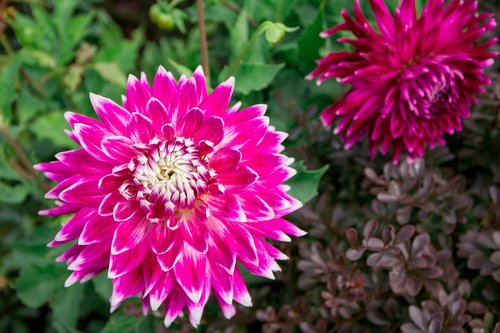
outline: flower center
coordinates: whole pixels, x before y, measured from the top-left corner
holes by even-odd
[[[149,219],[164,220],[180,210],[192,209],[197,198],[207,192],[209,184],[214,182],[215,172],[209,169],[207,156],[201,154],[193,140],[188,138],[176,138],[169,141],[159,141],[151,144],[139,155],[130,161],[129,167],[133,178],[131,186],[123,188],[121,192],[123,196],[129,199],[133,197],[140,201],[141,205],[149,210]]]
[[[437,63],[431,60],[422,60],[421,62],[413,64],[407,68],[402,77],[401,86],[401,97],[408,107],[409,111],[415,116],[427,119],[434,119],[444,107],[455,102],[459,96],[455,83],[456,77],[455,72],[451,67],[441,63]]]

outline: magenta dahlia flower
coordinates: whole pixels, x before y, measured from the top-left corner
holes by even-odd
[[[340,134],[348,149],[365,133],[369,134],[371,157],[379,149],[384,155],[392,148],[395,163],[403,150],[411,158],[423,156],[426,145],[433,147],[436,143],[445,144],[443,135],[461,131],[463,118],[469,117],[471,104],[477,101],[475,94],[484,92],[483,86],[491,82],[483,73],[483,67],[491,65],[496,54],[488,49],[498,40],[494,38],[482,43],[477,43],[479,38],[496,26],[493,15],[488,13],[478,14],[476,0],[451,0],[445,5],[445,0],[429,0],[418,17],[414,0],[402,0],[393,17],[382,0],[369,0],[374,12],[378,30],[372,27],[360,9],[359,0],[354,0],[354,19],[345,10],[341,11],[345,21],[322,33],[321,37],[327,37],[341,31],[353,33],[353,38],[342,37],[337,41],[353,45],[353,51],[332,52],[317,62],[318,66],[307,78],[318,77],[318,85],[326,78],[336,77],[338,81],[350,84],[352,88],[343,98],[323,111],[320,118],[327,126],[340,118],[333,133]]]
[[[67,134],[83,148],[56,154],[57,161],[39,164],[35,167],[57,184],[45,197],[57,199],[57,207],[43,211],[43,215],[74,214],[50,243],[51,247],[76,240],[75,244],[57,259],[67,263],[73,272],[66,281],[67,286],[79,281],[83,282],[108,268],[108,276],[113,282],[113,292],[110,300],[112,312],[124,300],[135,295],[141,295],[145,314],[150,306],[155,312],[163,303],[166,327],[187,308],[191,325],[198,326],[205,305],[212,291],[225,316],[229,318],[235,313],[234,301],[251,307],[251,300],[237,262],[253,274],[273,279],[273,271],[279,270],[276,260],[287,259],[285,255],[264,239],[290,241],[289,235],[300,236],[305,233],[282,218],[302,205],[286,193],[289,188],[282,183],[294,174],[294,170],[288,167],[292,160],[282,155],[284,134],[275,130],[264,115],[267,106],[255,105],[238,111],[240,103],[228,108],[233,88],[233,77],[208,94],[202,69],[198,68],[190,79],[182,76],[177,83],[171,74],[160,67],[150,87],[144,74],[139,81],[134,75],[129,77],[123,108],[105,97],[91,94],[91,101],[100,121],[68,111],[66,118],[74,131]]]

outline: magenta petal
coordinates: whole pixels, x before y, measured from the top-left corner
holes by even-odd
[[[99,191],[98,186],[98,180],[87,180],[81,179],[63,191],[59,194],[59,198],[69,203],[81,204],[85,206],[98,207],[103,198],[103,194]]]
[[[170,229],[163,223],[154,223],[151,228],[151,235],[152,239],[151,248],[155,254],[163,254],[170,250],[175,245],[175,241],[178,236],[177,234],[179,231]]]
[[[126,251],[122,253],[115,255],[110,255],[108,278],[115,278],[123,275],[129,272],[138,266],[142,263],[149,249],[147,242],[142,242],[135,247],[133,251]]]
[[[224,136],[224,123],[222,119],[218,117],[210,117],[205,119],[205,125],[201,129],[195,136],[196,141],[206,140],[211,141],[214,145],[214,146],[221,142]]]
[[[179,284],[191,301],[195,303],[199,301],[202,295],[204,282],[207,274],[206,269],[206,259],[204,254],[201,254],[185,246],[181,257],[174,268],[175,275]]]
[[[232,221],[247,221],[246,214],[237,198],[231,195],[222,195],[220,196],[207,196],[205,202],[209,208],[211,213],[214,217],[218,218],[223,221],[225,220]]]
[[[96,128],[83,124],[75,124],[75,134],[81,143],[82,146],[85,150],[87,152],[98,160],[102,160],[106,161],[110,159],[102,150],[101,146],[101,142],[105,137],[105,133],[104,133]]]
[[[177,264],[180,259],[182,255],[183,243],[179,240],[175,239],[170,250],[163,254],[159,254],[157,257],[159,263],[162,270],[166,272],[169,271]]]
[[[91,93],[90,98],[92,105],[95,111],[104,124],[110,131],[119,135],[127,134],[127,125],[131,115],[127,110],[121,107],[109,99],[95,94]]]
[[[171,109],[171,105],[177,94],[177,84],[174,78],[171,73],[166,71],[161,65],[158,70],[154,79],[152,91],[153,96],[161,102],[165,108],[167,112]]]
[[[154,137],[155,133],[151,120],[143,115],[138,113],[134,113],[131,118],[128,127],[128,134],[132,140],[136,142],[140,142],[147,143]]]
[[[205,253],[208,249],[208,234],[207,223],[208,211],[206,205],[200,205],[200,207],[196,207],[191,215],[185,216],[181,225],[180,229],[183,240],[188,244],[195,250],[201,253]]]
[[[97,214],[94,210],[93,213],[88,219],[78,240],[78,244],[83,245],[88,245],[107,241],[111,241],[114,233],[117,226],[117,223],[111,220],[104,218]]]
[[[169,327],[176,318],[181,314],[183,309],[185,305],[185,300],[181,295],[179,291],[173,290],[170,294],[165,304],[165,316],[164,323],[166,327]]]
[[[141,219],[142,215],[139,211],[139,207],[137,203],[128,201],[124,201],[122,200],[117,203],[114,207],[113,212],[113,216],[116,221],[127,221],[133,218],[137,219]]]
[[[140,269],[136,269],[113,280],[113,288],[112,295],[110,300],[111,306],[111,313],[127,298],[135,295],[142,292],[144,286],[143,277]]]
[[[129,75],[127,85],[127,107],[131,112],[144,114],[146,109],[146,105],[150,98],[151,94],[145,86],[133,75]]]
[[[204,121],[204,116],[202,111],[198,108],[193,108],[186,113],[182,119],[180,123],[181,127],[179,134],[185,137],[192,137],[202,128]]]
[[[240,151],[234,149],[228,148],[222,148],[217,151],[212,155],[210,163],[212,168],[214,168],[218,173],[222,173],[231,171],[237,168],[241,160],[242,155]]]
[[[232,77],[221,84],[210,94],[204,100],[199,107],[204,110],[208,116],[223,116],[229,104],[233,90],[234,84],[234,78]]]
[[[112,136],[104,139],[101,143],[101,147],[103,152],[110,158],[124,163],[128,163],[132,157],[136,156],[136,151],[133,147],[133,141],[125,137],[121,136]]]
[[[229,171],[221,173],[218,178],[221,183],[225,186],[231,187],[231,189],[239,189],[241,190],[246,188],[255,183],[258,179],[259,175],[253,170],[250,167],[242,165],[237,169],[233,169]]]
[[[120,222],[114,233],[112,244],[111,253],[114,255],[122,253],[129,250],[133,248],[144,241],[149,231],[150,223],[143,219],[137,219],[133,218],[121,223]]]
[[[147,116],[151,121],[155,129],[156,134],[158,135],[162,133],[161,129],[165,124],[170,122],[171,118],[162,102],[155,98],[151,98],[147,104],[146,108],[147,110]]]

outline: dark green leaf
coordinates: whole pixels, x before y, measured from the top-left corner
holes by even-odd
[[[60,333],[72,332],[76,331],[76,326],[80,307],[80,303],[83,297],[83,293],[84,285],[78,283],[68,288],[61,288],[54,297],[51,307],[53,312],[52,323],[53,327]]]
[[[235,74],[236,82],[235,87],[235,91],[247,94],[253,91],[259,91],[267,87],[273,80],[277,74],[284,66],[284,64],[271,64],[249,63],[241,63]]]
[[[66,277],[67,273],[63,265],[49,264],[44,267],[34,266],[28,266],[22,270],[19,278],[16,283],[17,294],[23,303],[32,308],[37,308],[41,306],[49,300],[57,289],[62,286]]]
[[[326,165],[319,169],[315,170],[307,170],[302,160],[293,164],[293,168],[297,171],[296,175],[287,182],[291,187],[289,194],[294,197],[300,201],[304,204],[306,203],[318,194],[317,190],[320,180],[323,175],[328,169],[330,165]]]
[[[27,186],[23,184],[18,184],[14,186],[9,185],[0,181],[0,202],[8,204],[17,204],[23,202],[26,198],[29,193],[29,190]]]
[[[324,28],[323,26],[324,20],[324,12],[320,9],[315,19],[305,30],[300,37],[298,41],[299,54],[299,58],[303,61],[303,69],[307,72],[311,71],[315,66],[315,62],[319,57],[319,52],[320,48],[325,44],[325,40],[319,36],[319,35]]]

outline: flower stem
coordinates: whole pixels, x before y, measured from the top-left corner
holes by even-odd
[[[12,147],[17,158],[28,174],[30,174],[40,187],[42,190],[46,191],[50,190],[50,186],[41,180],[38,176],[28,158],[20,146],[16,143],[15,139],[11,136],[7,128],[0,124],[0,133],[5,139],[8,144]],[[21,176],[24,176],[26,174],[20,173]]]
[[[238,67],[255,42],[259,36],[263,33],[270,23],[270,22],[266,21],[261,24],[250,39],[245,45],[245,46],[233,63],[230,68],[228,72],[227,78],[228,78],[234,75]]]
[[[207,41],[205,26],[204,12],[203,7],[203,0],[197,0],[198,24],[200,32],[200,40],[201,48],[202,64],[208,86],[210,86],[210,72],[209,61]]]

